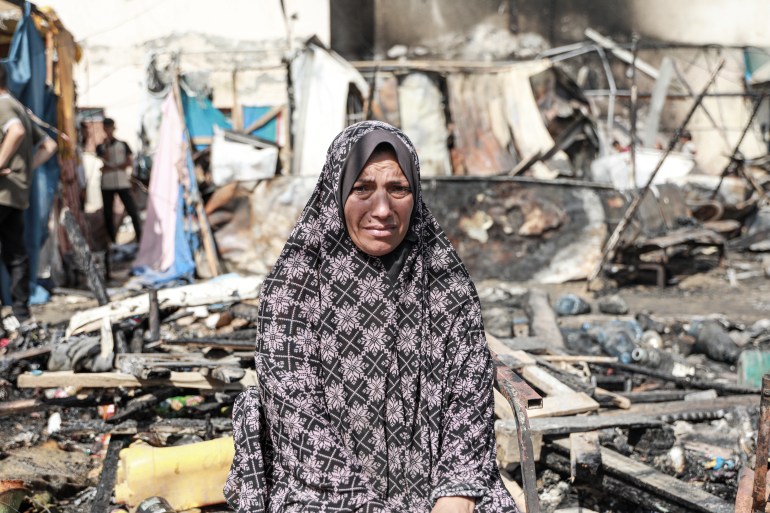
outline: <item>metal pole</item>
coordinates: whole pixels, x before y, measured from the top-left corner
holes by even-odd
[[[542,398],[508,367],[500,361],[498,356],[493,354],[496,369],[495,380],[501,393],[508,401],[515,415],[517,426],[517,440],[519,448],[522,479],[526,505],[528,513],[541,513],[538,494],[534,452],[528,416],[526,410],[529,399],[542,406]]]
[[[703,89],[694,102],[681,125],[676,130],[669,143],[668,147],[651,174],[646,184],[638,196],[636,196],[608,240],[599,263],[592,273],[587,282],[589,286],[596,279],[606,263],[614,258],[616,247],[631,219],[638,209],[640,205],[667,156],[671,153],[682,132],[691,118],[696,109],[703,99],[706,92],[716,78],[719,72],[725,64],[725,60],[721,59]]]
[[[157,289],[153,288],[148,292],[149,306],[148,320],[149,328],[149,333],[148,342],[154,342],[160,339],[160,311],[157,293]]]
[[[597,45],[595,48],[601,59],[603,68],[607,79],[610,90],[610,95],[608,100],[607,115],[607,138],[611,140],[614,124],[614,111],[616,100],[616,92],[617,90],[613,75],[605,52],[603,48]]]
[[[730,162],[722,172],[717,186],[711,196],[711,200],[715,199],[726,175],[731,167],[735,162],[735,158],[739,152],[740,147],[748,131],[751,126],[765,96],[761,95],[756,101],[752,110],[749,121],[747,122],[735,147],[730,158]]]
[[[636,76],[636,65],[638,53],[638,44],[639,38],[637,34],[633,34],[632,39],[632,55],[631,78],[631,101],[630,124],[630,137],[631,141],[629,150],[631,161],[631,183],[636,187],[637,168],[636,155],[636,142],[637,138],[636,134],[637,116],[637,100],[638,90]]]

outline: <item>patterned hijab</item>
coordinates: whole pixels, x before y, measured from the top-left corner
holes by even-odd
[[[261,388],[242,393],[232,412],[236,454],[224,493],[236,511],[429,512],[437,497],[457,495],[476,497],[476,512],[516,511],[511,498],[503,488],[496,468],[491,363],[483,332],[478,299],[466,269],[424,202],[419,184],[419,160],[412,144],[402,131],[384,123],[367,121],[349,127],[334,139],[316,187],[262,290],[255,361]],[[359,251],[347,233],[342,208],[343,188],[354,173],[353,182],[374,148],[383,141],[394,147],[400,165],[412,185],[414,204],[408,245],[395,276],[390,280],[384,259]]]

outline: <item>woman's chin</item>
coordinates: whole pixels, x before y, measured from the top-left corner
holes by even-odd
[[[365,241],[356,244],[358,248],[362,250],[365,253],[371,256],[380,257],[386,255],[394,250],[399,245],[389,241],[377,240],[371,240],[369,241]]]

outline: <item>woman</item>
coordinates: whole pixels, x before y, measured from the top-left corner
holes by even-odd
[[[478,298],[465,268],[421,197],[418,156],[404,133],[382,122],[362,122],[347,128],[332,142],[319,182],[263,288],[255,360],[261,388],[240,395],[233,410],[236,455],[224,493],[238,512],[411,512],[456,513],[517,511],[497,472],[493,421],[492,366],[484,335]]]

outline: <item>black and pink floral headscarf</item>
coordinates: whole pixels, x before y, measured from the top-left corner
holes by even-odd
[[[516,506],[503,486],[496,467],[491,362],[484,335],[478,298],[466,269],[421,197],[418,157],[409,139],[399,130],[384,123],[367,121],[348,127],[333,141],[317,185],[262,290],[255,359],[261,387],[241,393],[234,407],[233,422],[236,454],[224,492],[231,506],[239,512],[429,512],[438,497],[457,495],[476,498],[476,512],[514,512]],[[360,148],[374,148],[374,139],[391,143],[407,176],[412,172],[414,205],[410,229],[410,244],[393,280],[389,278],[384,259],[365,254],[355,246],[344,227],[341,187],[343,169],[353,154],[362,167],[368,157]]]

